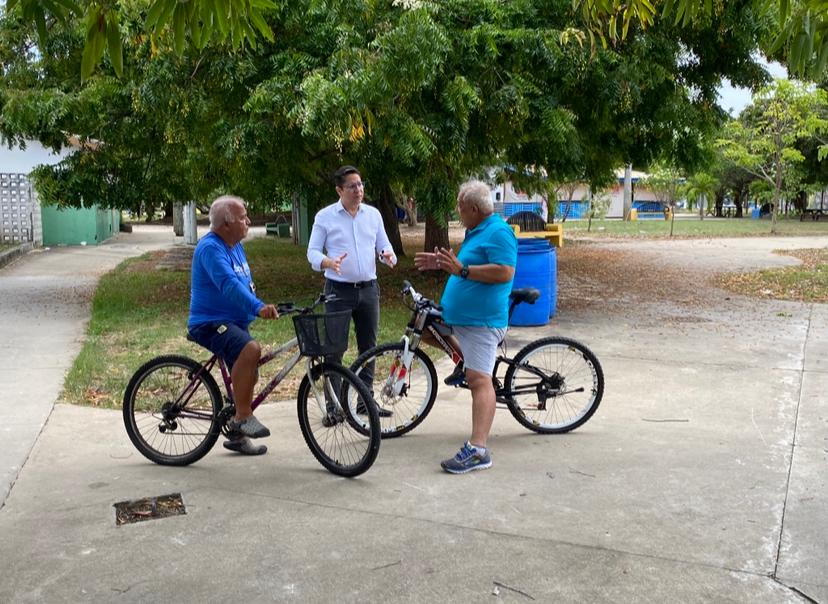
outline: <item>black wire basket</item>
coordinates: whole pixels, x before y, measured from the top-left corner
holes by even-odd
[[[298,341],[299,350],[301,355],[314,357],[332,355],[344,353],[348,346],[348,336],[351,312],[346,310],[323,314],[303,314],[292,316]]]

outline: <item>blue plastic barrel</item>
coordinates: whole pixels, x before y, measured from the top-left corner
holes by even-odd
[[[751,218],[754,219],[759,219],[761,216],[761,208],[756,207],[758,208],[753,208],[751,211]]]
[[[532,287],[540,290],[540,298],[533,304],[521,303],[515,309],[509,324],[517,326],[530,326],[547,325],[550,314],[550,305],[551,301],[550,282],[551,255],[553,251],[548,242],[542,239],[518,239],[518,254],[513,285],[515,289],[519,288]]]
[[[550,303],[549,318],[553,317],[556,313],[557,293],[557,262],[556,247],[550,246],[549,258],[550,260],[550,276],[549,280],[550,294]]]

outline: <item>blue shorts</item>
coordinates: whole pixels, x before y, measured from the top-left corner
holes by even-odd
[[[192,326],[188,331],[193,340],[218,356],[223,360],[230,370],[238,358],[243,348],[253,339],[248,330],[233,323],[210,322]]]

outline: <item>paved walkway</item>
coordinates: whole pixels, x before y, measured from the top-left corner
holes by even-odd
[[[27,312],[24,298],[11,306],[19,332],[42,338],[16,359],[3,358],[28,374],[26,384],[52,379],[57,385],[12,407],[3,391],[3,426],[29,415],[49,418],[0,513],[0,601],[241,601],[599,602],[828,602],[828,373],[828,306],[732,298],[725,313],[703,310],[672,323],[665,317],[562,316],[544,329],[513,329],[509,336],[515,347],[546,333],[567,334],[587,342],[602,361],[608,384],[603,404],[589,424],[568,435],[551,437],[527,433],[504,411],[497,415],[491,443],[495,464],[491,470],[460,477],[443,474],[437,464],[466,437],[469,421],[468,393],[443,388],[431,416],[412,434],[384,443],[374,468],[356,480],[339,479],[321,469],[302,442],[292,401],[264,406],[260,414],[273,431],[267,457],[241,458],[219,448],[188,468],[166,468],[147,463],[129,444],[119,412],[59,405],[48,416],[63,372],[77,347],[85,306],[52,302]],[[187,515],[115,528],[112,505],[117,501],[181,492]],[[59,346],[28,323],[46,322],[49,313],[70,315]],[[4,321],[8,287],[27,284],[17,264],[0,272]],[[692,247],[700,263],[713,245]],[[3,433],[3,451],[21,432]],[[797,240],[785,237],[773,245],[779,249]],[[67,289],[89,287],[82,279]]]

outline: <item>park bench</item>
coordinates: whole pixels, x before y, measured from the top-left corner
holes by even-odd
[[[554,246],[559,248],[563,246],[563,233],[562,224],[558,223],[550,224],[546,224],[541,217],[533,212],[520,212],[511,216],[507,221],[512,227],[517,237],[526,238],[542,238],[547,240]]]
[[[811,220],[816,221],[820,220],[820,218],[827,215],[828,211],[824,210],[820,208],[805,208],[800,216],[800,221],[804,221],[809,216]]]

